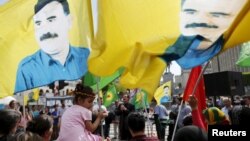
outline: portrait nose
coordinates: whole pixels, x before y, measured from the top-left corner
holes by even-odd
[[[46,33],[51,32],[51,26],[46,22],[42,22],[40,26],[36,28],[36,29],[45,34]]]
[[[196,23],[202,23],[211,24],[212,22],[212,18],[208,12],[199,12],[196,17],[195,19],[194,17],[194,19]]]

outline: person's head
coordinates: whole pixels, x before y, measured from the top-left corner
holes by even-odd
[[[183,35],[187,36],[200,35],[204,37],[206,39],[212,42],[213,42],[227,30],[243,6],[245,4],[246,0],[182,0],[181,17],[181,31]]]
[[[188,115],[183,118],[183,125],[185,126],[192,125],[193,124],[192,115],[190,114]]]
[[[51,137],[53,130],[53,119],[49,116],[44,114],[42,115],[41,115],[33,119],[32,121],[28,122],[26,130],[27,131],[38,134],[39,135],[45,140],[43,141],[49,141]]]
[[[119,107],[117,106],[119,106],[119,101],[117,99],[115,102],[115,106]]]
[[[132,135],[140,132],[144,132],[145,126],[145,120],[144,116],[139,113],[135,112],[133,112],[129,114],[127,120],[128,127],[130,131],[130,132]]]
[[[186,126],[179,129],[176,133],[174,139],[174,141],[208,141],[208,137],[206,132],[202,129],[196,126],[190,125],[188,126]]]
[[[86,109],[91,109],[93,106],[93,102],[95,98],[95,94],[96,95],[91,88],[87,86],[83,86],[82,84],[77,84],[74,92],[75,97],[74,98],[74,103],[83,107],[88,108]]]
[[[15,100],[11,100],[13,101],[10,101],[9,106],[10,109],[16,109],[17,105],[16,101]]]
[[[239,125],[243,126],[248,127],[250,126],[250,119],[249,121],[250,117],[250,108],[246,107],[243,107],[241,111],[240,110],[239,119]]]
[[[246,105],[250,105],[250,95],[244,95],[243,98],[244,104]]]
[[[45,112],[46,114],[49,113],[49,107],[46,106],[45,108]]]
[[[229,107],[231,106],[231,100],[227,98],[223,100],[223,102],[224,106]]]
[[[32,109],[31,107],[32,111],[36,111],[37,109],[38,108],[34,105],[32,105]]]
[[[57,111],[58,109],[58,105],[56,103],[54,106],[54,110]]]
[[[61,106],[64,107],[65,107],[65,100],[61,100]]]
[[[50,55],[58,54],[64,50],[69,47],[69,30],[71,26],[71,20],[69,6],[67,0],[38,0],[38,1],[34,8],[35,14],[33,18],[35,26],[35,36],[41,50]]]
[[[225,114],[221,110],[216,107],[211,107],[209,108],[208,108],[203,111],[203,115],[205,116],[205,119],[209,125],[220,125],[229,123],[229,122]]]
[[[14,137],[9,140],[11,141],[44,141],[42,137],[35,133],[33,133],[28,131],[26,132],[18,132]]]
[[[21,114],[15,110],[11,109],[2,109],[4,110],[0,110],[0,124],[1,122],[0,131],[0,135],[8,135],[13,134],[15,133],[18,126],[21,120]]]
[[[124,103],[128,103],[129,101],[129,95],[127,94],[123,94],[123,101]]]

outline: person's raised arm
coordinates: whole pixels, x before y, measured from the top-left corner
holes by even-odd
[[[197,101],[196,97],[192,96],[190,96],[188,101],[190,106],[192,110],[192,117],[193,125],[195,125],[199,127],[199,128],[206,129],[205,125],[203,123],[200,115],[198,109],[198,99]]]

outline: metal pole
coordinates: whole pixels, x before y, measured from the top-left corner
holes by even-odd
[[[220,72],[220,66],[219,55],[216,56],[216,57],[218,69],[218,72]]]
[[[96,82],[97,82],[96,86],[98,95],[97,98],[99,99],[97,99],[99,110],[101,110],[101,103],[99,101],[100,97],[99,92],[99,86],[100,78],[98,77],[96,77]],[[102,140],[104,141],[105,137],[104,136],[103,121],[102,119],[100,123],[101,125],[101,130]]]
[[[194,88],[192,92],[192,96],[193,96],[196,90],[201,79],[203,74],[208,66],[209,62],[209,60],[203,68],[200,74],[199,75],[199,76],[195,84]]]
[[[24,117],[26,121],[25,108],[25,95],[24,97],[25,93],[22,93],[23,103],[23,112],[22,110],[23,114],[23,119]],[[25,124],[24,131],[25,133],[26,130],[26,126]]]
[[[177,126],[178,121],[180,114],[179,114],[181,110],[181,108],[183,104],[183,100],[182,100],[178,110],[178,113],[177,118],[175,122],[174,131],[173,132],[171,141],[175,140],[174,139],[175,134]]]

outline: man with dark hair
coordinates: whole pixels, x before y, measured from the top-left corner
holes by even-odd
[[[128,140],[132,138],[132,137],[128,129],[127,124],[127,117],[129,114],[130,113],[135,111],[135,106],[129,103],[129,95],[127,94],[123,94],[123,103],[119,105],[115,112],[116,114],[116,115],[120,116],[119,123],[119,134],[120,140]]]
[[[250,95],[245,95],[242,97],[245,105],[243,106],[248,107],[250,108]]]
[[[146,137],[145,132],[144,134],[145,126],[145,120],[144,116],[136,112],[135,112],[128,114],[128,118],[127,122],[129,130],[132,135],[132,139],[129,141],[157,141],[159,140],[155,137]]]
[[[71,17],[69,7],[67,0],[38,0],[38,1],[34,8],[35,14],[33,18],[35,27],[35,36],[40,48],[40,49],[32,55],[25,58],[20,62],[18,67],[15,88],[15,92],[19,92],[41,86],[46,85],[58,80],[75,80],[80,78],[86,73],[87,69],[87,59],[90,51],[86,48],[78,47],[74,47],[70,45],[69,36],[69,32],[71,25]]]
[[[162,56],[167,63],[175,59],[182,69],[190,69],[196,66],[201,65],[206,62],[220,52],[224,46],[224,42],[225,36],[224,36],[233,24],[239,14],[241,10],[244,6],[248,0],[182,0],[182,4],[180,14],[180,28],[181,36],[177,39],[175,43],[167,49],[165,54]]]
[[[0,131],[0,139],[1,141],[5,141],[9,140],[12,135],[14,135],[21,120],[21,114],[15,110],[9,109],[3,109],[5,110],[0,110],[0,124],[1,122]]]
[[[234,20],[241,9],[244,5],[246,1],[247,0],[210,0],[206,1],[194,0],[182,0],[181,21],[181,33],[185,36],[190,36],[199,35],[203,37],[204,38],[203,42],[199,45],[198,49],[204,50],[208,48],[227,30]],[[226,4],[227,6],[224,5]]]

